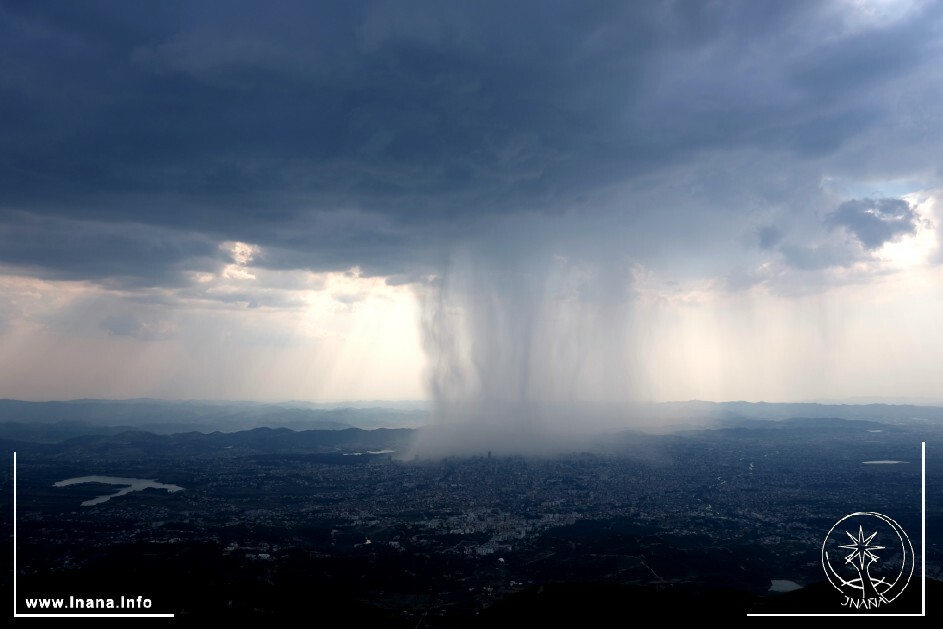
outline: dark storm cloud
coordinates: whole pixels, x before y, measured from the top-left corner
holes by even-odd
[[[93,222],[12,212],[0,212],[0,258],[5,263],[34,271],[40,276],[50,279],[78,280],[96,277],[114,288],[143,288],[157,286],[181,286],[187,283],[185,271],[213,270],[220,265],[223,255],[216,243],[200,234],[188,233],[135,223],[113,223]]]
[[[827,225],[834,227],[843,227],[856,237],[866,249],[872,250],[879,248],[886,243],[897,239],[902,236],[916,233],[920,218],[908,202],[902,199],[884,198],[880,199],[857,199],[845,202],[827,217]]]
[[[265,252],[255,263],[268,268],[344,269],[358,264],[367,273],[410,277],[434,261],[443,246],[501,214],[519,211],[595,210],[610,187],[688,163],[706,154],[741,149],[781,152],[799,160],[822,159],[873,127],[895,107],[898,85],[928,68],[937,20],[934,7],[888,26],[837,37],[842,21],[822,2],[572,2],[458,3],[326,2],[110,2],[2,2],[0,15],[0,207],[20,211],[5,214],[0,262],[42,270],[48,276],[148,284],[178,282],[180,270],[202,268],[218,242],[236,240],[260,244]],[[876,237],[857,217],[841,223],[862,239]],[[626,213],[659,212],[652,206],[626,208]]]

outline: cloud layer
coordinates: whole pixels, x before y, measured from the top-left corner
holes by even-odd
[[[942,6],[929,2],[514,2],[253,2],[229,1],[0,3],[0,269],[10,278],[60,283],[109,296],[89,331],[151,344],[186,335],[180,313],[232,310],[298,314],[325,296],[345,313],[385,296],[370,280],[428,293],[448,285],[447,305],[472,304],[492,287],[499,301],[518,291],[505,272],[528,278],[533,308],[545,308],[561,281],[567,296],[606,310],[638,311],[640,303],[692,304],[759,290],[778,298],[828,294],[840,286],[861,286],[939,264],[935,192],[942,187],[938,158],[943,141]],[[36,307],[13,289],[0,296],[0,335],[36,325]],[[479,269],[465,296],[455,294],[463,279],[448,275],[465,264]],[[59,326],[70,316],[63,310],[42,325]],[[343,291],[330,278],[354,278]],[[505,300],[496,311],[516,309]]]

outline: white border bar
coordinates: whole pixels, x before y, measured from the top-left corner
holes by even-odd
[[[17,581],[17,461],[17,454],[14,450],[13,455],[13,601],[14,617],[40,617],[49,618],[54,617],[73,618],[77,617],[102,618],[110,617],[119,618],[134,618],[154,617],[173,618],[175,614],[101,614],[97,613],[81,614],[46,614],[42,613],[26,614],[17,613],[18,598]],[[920,617],[926,615],[926,442],[921,442],[921,587],[922,609],[921,614],[872,614],[876,616],[909,616]],[[861,617],[862,614],[751,614],[746,616],[791,616],[795,617],[818,616],[852,616]]]
[[[130,613],[89,613],[85,614],[77,613],[52,614],[46,613],[20,613],[16,612],[19,601],[17,591],[17,539],[17,454],[14,450],[13,455],[13,600],[13,618],[26,618],[30,617],[41,618],[153,618],[157,617],[164,618],[173,618],[176,614],[170,613],[159,614],[151,613],[134,614]]]
[[[833,614],[813,613],[799,613],[795,614],[781,613],[748,613],[747,616],[758,616],[809,617],[814,616],[818,617],[847,616],[861,617],[874,616],[881,616],[926,617],[926,489],[926,442],[921,442],[921,574],[921,587],[922,609],[921,613],[877,613],[873,614],[853,613],[837,613]]]

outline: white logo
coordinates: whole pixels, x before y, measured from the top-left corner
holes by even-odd
[[[831,584],[846,597],[841,605],[856,609],[871,609],[890,602],[897,598],[908,585],[914,569],[914,555],[911,543],[905,532],[893,519],[876,512],[857,512],[845,516],[831,528],[822,546],[822,565]]]

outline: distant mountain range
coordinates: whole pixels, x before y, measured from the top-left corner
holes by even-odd
[[[362,403],[332,406],[300,402],[278,404],[251,402],[173,401],[146,399],[124,400],[79,400],[55,402],[36,402],[2,399],[0,403],[0,437],[33,441],[56,441],[75,436],[94,434],[114,434],[132,429],[161,434],[189,432],[237,432],[261,427],[300,430],[342,430],[354,427],[364,429],[418,427],[428,422],[429,414],[420,404],[395,402],[382,406],[367,406]]]
[[[259,439],[268,433],[256,429],[288,429],[287,434],[300,431],[335,431],[416,428],[435,424],[433,414],[423,403],[383,402],[357,402],[335,406],[298,402],[276,404],[252,402],[137,400],[79,400],[55,402],[34,402],[0,399],[0,439],[22,442],[55,443],[79,437],[107,437],[140,432],[178,437],[190,433],[248,433]],[[841,420],[877,430],[882,426],[943,426],[943,407],[881,404],[855,405],[832,405],[809,403],[688,402],[587,405],[588,412],[607,412],[625,419],[623,429],[651,433],[730,428],[756,428],[790,419],[794,428],[799,420],[822,427],[829,421]]]
[[[699,428],[708,427],[712,424],[720,426],[735,425],[742,420],[761,420],[776,421],[794,418],[837,418],[849,420],[860,420],[894,424],[910,424],[914,422],[943,422],[943,406],[894,405],[890,404],[838,404],[749,402],[737,401],[720,403],[701,401],[638,404],[629,406],[641,417],[646,418],[652,426],[667,425],[692,424]]]
[[[295,431],[285,428],[257,428],[250,430],[229,433],[215,432],[207,434],[195,431],[170,435],[159,435],[148,432],[131,430],[109,435],[88,435],[70,438],[54,443],[43,443],[0,438],[0,450],[13,450],[23,453],[68,454],[72,456],[92,456],[99,455],[132,457],[150,455],[186,456],[191,455],[237,456],[271,454],[329,455],[333,461],[349,456],[352,462],[360,456],[383,456],[394,451],[404,451],[411,443],[415,431],[411,429],[387,429],[365,430],[350,428],[342,430],[313,430]]]
[[[341,409],[277,413],[265,404],[249,410],[240,405],[215,405],[207,403],[107,402],[26,403],[0,400],[0,417],[26,417],[25,421],[0,421],[0,450],[83,456],[103,454],[134,457],[148,455],[296,455],[355,459],[379,456],[412,457],[418,438],[436,435],[452,445],[453,453],[486,454],[492,446],[461,448],[469,440],[468,427],[447,425],[416,428],[357,428],[344,423],[313,419],[321,413],[366,425],[389,421],[400,413],[406,421],[419,421],[420,413],[385,409]],[[634,427],[597,434],[573,434],[551,451],[580,451],[619,452],[673,443],[692,437],[699,440],[786,439],[875,439],[872,433],[922,435],[939,435],[943,429],[943,408],[856,406],[707,404],[698,402],[658,406],[655,410],[662,414],[661,431],[647,431]],[[268,418],[293,425],[274,427],[260,426],[244,430],[206,430],[207,426],[224,425],[228,428]],[[176,412],[176,422],[156,422],[154,416],[162,407]],[[520,451],[527,452],[528,438],[540,439],[540,432],[532,435],[513,433],[508,436],[522,441]],[[778,419],[790,410],[807,412],[807,416]],[[127,422],[122,425],[101,425],[109,418]],[[100,409],[121,410],[110,415],[94,415]],[[135,409],[143,410],[134,427]],[[27,414],[14,415],[16,408],[27,409]],[[152,431],[151,425],[161,426],[166,432]],[[170,433],[176,426],[188,429]],[[77,408],[79,419],[69,413]],[[189,413],[189,423],[180,420]],[[676,417],[684,420],[670,423]]]

